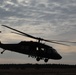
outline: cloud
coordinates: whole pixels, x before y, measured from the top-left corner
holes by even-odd
[[[66,40],[76,41],[76,34],[75,36],[76,32],[76,1],[74,0],[0,0],[0,22],[1,24],[5,24],[12,27],[16,28],[20,30],[22,30],[27,33],[35,36],[44,38],[49,39]],[[12,40],[13,38],[16,42],[16,39],[18,38],[18,40],[17,41],[22,39],[21,38],[20,36],[20,38],[16,36],[12,34],[12,38]],[[58,50],[59,49],[68,50],[68,48],[66,47],[62,47],[58,46]],[[8,37],[5,35],[6,38],[2,38],[2,42],[4,39],[4,41],[6,40],[10,42],[11,40],[7,39],[9,36]],[[6,28],[5,31],[2,32],[5,32],[8,30]],[[13,36],[15,36],[17,38],[15,39],[14,38]],[[2,28],[4,27],[0,28],[0,31]],[[56,47],[57,47],[57,46],[53,45]],[[74,50],[75,52],[75,47]],[[62,51],[65,52],[67,51]]]
[[[56,1],[55,0],[53,1],[48,2],[50,1],[48,0],[46,4],[45,1],[43,3],[42,0],[38,1],[35,0],[35,3],[34,0],[30,0],[27,2],[28,4],[27,6],[25,2],[27,1],[24,2],[24,0],[20,1],[21,2],[14,0],[16,1],[10,1],[9,4],[7,3],[3,5],[5,5],[3,9],[1,8],[2,11],[5,11],[3,13],[5,17],[9,20],[8,18],[10,17],[14,17],[14,19],[18,18],[20,20],[15,21],[18,23],[18,21],[21,25],[22,21],[24,23],[29,22],[26,24],[31,24],[29,25],[33,24],[37,24],[36,25],[40,24],[40,25],[46,21],[46,25],[48,23],[53,25],[57,24],[55,25],[57,26],[64,24],[67,20],[68,22],[70,17],[71,18],[70,21],[73,20],[73,14],[69,11],[72,11],[72,5],[69,6],[67,2],[66,4],[66,1],[59,1],[60,0]],[[63,5],[61,6],[60,3],[62,3],[65,5]],[[9,11],[4,10],[7,9],[8,7]],[[10,4],[11,3],[15,4],[14,5]],[[16,3],[17,6],[15,6]],[[51,4],[51,6],[48,5]],[[3,15],[0,16],[3,17]],[[23,20],[24,18],[25,22]],[[32,22],[29,21],[33,20],[32,21]],[[75,10],[74,7],[73,9]],[[21,24],[20,22],[21,19]],[[70,4],[70,1],[69,2]],[[65,4],[64,3],[65,2]]]
[[[68,37],[67,34],[68,34],[68,32],[70,37],[70,33],[73,28],[76,23],[75,19],[76,19],[75,11],[76,7],[75,5],[76,1],[66,0],[62,1],[64,0],[45,0],[47,1],[38,0],[40,1],[36,0],[27,0],[29,1],[25,0],[27,1],[23,0],[8,0],[4,1],[6,0],[1,0],[2,5],[0,7],[0,23],[3,24],[18,26],[18,24],[21,28],[21,25],[31,25],[33,27],[34,25],[38,26],[36,25],[41,25],[37,27],[39,28],[41,27],[45,27],[46,24],[46,27],[49,31],[48,35],[50,35],[50,38],[51,36],[52,35],[56,35],[60,36],[64,35],[65,37],[65,34],[67,38]],[[51,35],[49,34],[52,32],[54,32]],[[49,26],[50,28],[47,27]]]

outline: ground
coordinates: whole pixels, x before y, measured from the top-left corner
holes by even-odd
[[[59,65],[55,64],[10,64],[6,65],[8,64],[2,64],[4,65],[0,65],[0,75],[18,75],[16,74],[21,75],[76,75],[76,65],[65,65],[57,64]]]

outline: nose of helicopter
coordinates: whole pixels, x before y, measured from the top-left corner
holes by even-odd
[[[62,59],[62,56],[58,54],[57,57],[57,59]]]
[[[53,59],[58,60],[59,60],[63,57],[62,56],[58,54],[54,54]]]

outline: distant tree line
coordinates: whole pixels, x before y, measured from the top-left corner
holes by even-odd
[[[72,65],[62,64],[0,64],[0,69],[20,69],[33,68],[37,68],[35,69],[40,68],[76,68],[76,65]]]

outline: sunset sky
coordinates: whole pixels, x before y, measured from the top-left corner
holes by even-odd
[[[0,0],[0,31],[2,31],[2,33],[0,33],[0,41],[3,43],[17,43],[23,40],[34,40],[27,37],[25,37],[11,33],[10,34],[11,30],[1,26],[3,24],[5,24],[6,25],[22,31],[29,34],[34,36],[43,38],[51,40],[55,40],[70,41],[76,41],[76,0]],[[42,42],[49,45],[56,49],[59,54],[63,57],[61,60],[49,60],[48,64],[49,63],[53,63],[68,64],[76,64],[76,44],[68,44],[71,46],[66,46],[54,44],[49,43],[45,42]],[[27,55],[25,55],[9,51],[5,51],[3,55],[0,54],[0,63],[43,63],[45,62],[42,60],[38,62],[36,60],[36,59],[30,57],[29,59]],[[0,49],[0,53],[2,51],[1,47]]]

